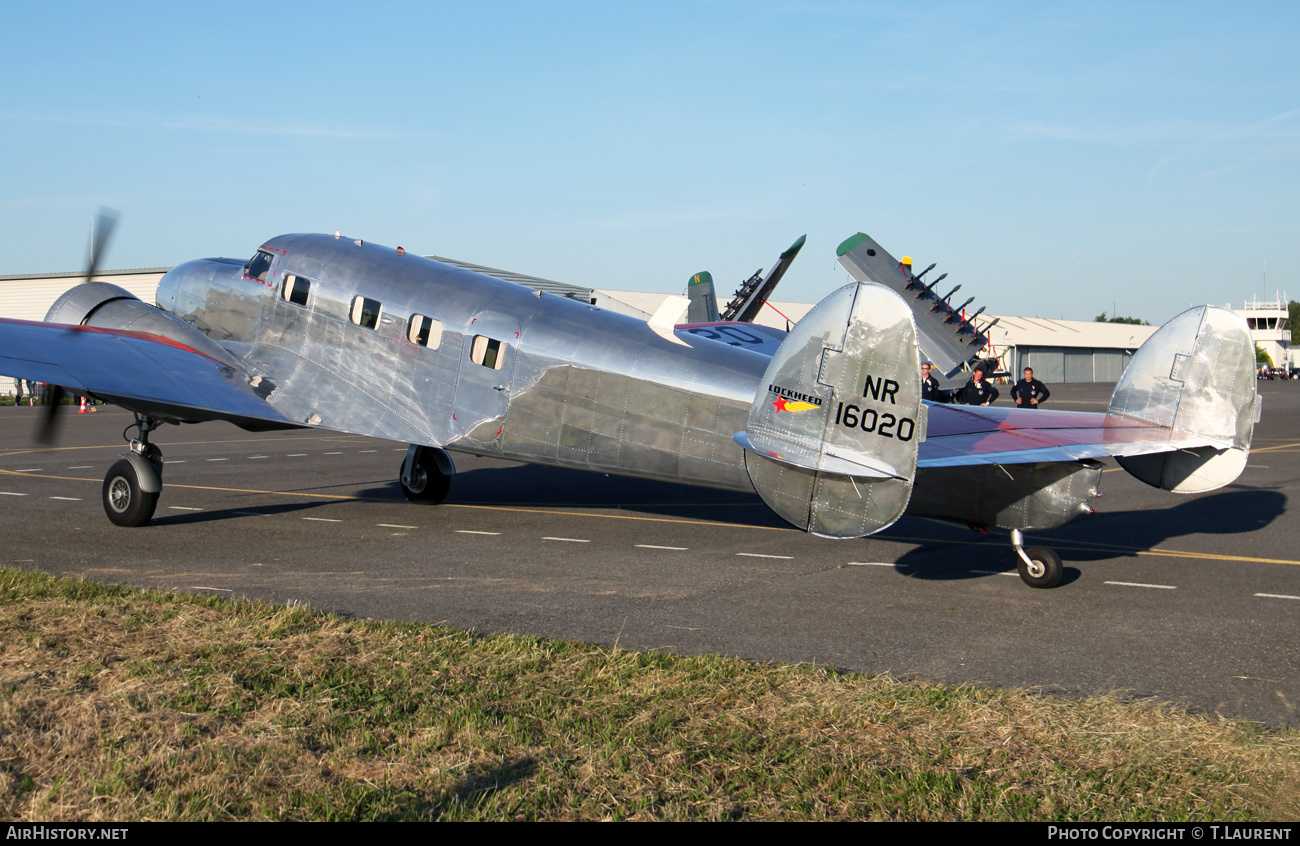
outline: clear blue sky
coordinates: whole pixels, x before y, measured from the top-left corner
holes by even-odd
[[[1105,309],[1161,322],[1192,303],[1238,301],[1280,289],[1300,297],[1300,3],[892,3],[689,0],[649,3],[489,2],[299,4],[25,3],[6,7],[0,123],[4,168],[0,188],[0,274],[73,270],[84,261],[90,218],[101,203],[123,213],[108,267],[161,266],[209,255],[247,256],[266,238],[285,232],[329,231],[590,286],[681,292],[690,273],[710,269],[725,292],[806,232],[808,244],[776,296],[814,302],[847,280],[833,260],[836,244],[861,229],[923,266],[933,261],[991,312],[1088,319]]]

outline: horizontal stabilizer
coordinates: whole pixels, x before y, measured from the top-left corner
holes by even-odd
[[[916,334],[911,312],[897,295],[876,284],[851,284],[831,294],[798,322],[773,356],[748,417],[746,430],[735,437],[746,450],[746,467],[753,485],[767,504],[784,519],[812,533],[833,537],[860,537],[885,529],[901,516],[909,501],[919,446],[925,434],[924,408],[921,403]]]

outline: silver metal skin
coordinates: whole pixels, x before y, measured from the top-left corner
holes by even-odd
[[[731,436],[742,429],[768,358],[757,353],[683,332],[669,341],[638,320],[564,298],[537,294],[523,287],[375,245],[318,235],[289,235],[264,245],[276,258],[264,282],[247,277],[242,266],[208,259],[173,268],[159,284],[158,303],[236,353],[249,374],[276,385],[265,400],[288,421],[458,451],[743,491],[751,490],[741,448]],[[408,321],[419,313],[442,323],[437,349],[409,342]],[[347,318],[356,295],[377,300],[383,310],[374,330],[356,326]],[[281,294],[286,273],[312,280],[306,306],[287,301]],[[491,367],[473,362],[470,354],[476,336],[499,342],[499,359]]]
[[[1249,449],[1255,404],[1252,346],[1243,320],[1219,309],[1196,308],[1163,327],[1134,357],[1105,415],[936,405],[920,399],[919,357],[940,348],[958,368],[973,347],[971,326],[941,328],[915,301],[926,288],[863,234],[841,244],[841,259],[859,280],[829,295],[788,332],[747,324],[673,325],[670,307],[647,322],[444,263],[336,235],[285,235],[265,243],[251,260],[205,259],[177,266],[160,281],[155,308],[104,282],[83,284],[59,298],[44,323],[0,319],[0,371],[109,400],[137,414],[140,451],[159,458],[147,434],[160,423],[225,419],[249,429],[317,427],[411,444],[399,476],[404,491],[413,501],[440,501],[454,467],[446,450],[759,494],[780,516],[804,530],[831,537],[858,537],[880,531],[906,513],[1022,531],[1053,528],[1089,511],[1100,477],[1099,457],[1116,456],[1142,480],[1175,491],[1207,490],[1235,479]],[[1041,547],[1026,555],[1016,542],[1019,558],[1054,563],[1039,588],[1059,579],[1060,557]],[[141,465],[136,473],[147,495],[162,484]],[[904,282],[900,293],[871,280],[873,273]],[[151,509],[120,522],[138,526]]]

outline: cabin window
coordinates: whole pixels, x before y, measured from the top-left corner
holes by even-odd
[[[353,323],[371,329],[376,329],[381,313],[381,305],[379,301],[371,299],[358,295],[353,300],[350,314],[350,318]]]
[[[412,343],[434,349],[439,347],[443,328],[441,322],[426,316],[415,314],[410,319],[408,326],[408,338]]]
[[[282,296],[284,300],[301,306],[307,306],[311,280],[291,273],[285,273],[282,289]]]
[[[503,355],[502,342],[498,340],[479,335],[474,337],[471,350],[471,362],[496,370],[501,370],[503,363]]]
[[[274,260],[272,254],[260,249],[245,267],[245,276],[264,283]]]

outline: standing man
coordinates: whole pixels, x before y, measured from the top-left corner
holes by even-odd
[[[13,378],[14,390],[14,404],[15,408],[19,407],[21,404],[23,396],[23,379],[16,377]]]
[[[1023,372],[1023,378],[1012,387],[1011,395],[1018,408],[1034,409],[1039,408],[1041,403],[1049,399],[1050,393],[1044,384],[1040,381],[1035,379],[1032,368],[1026,367]]]
[[[932,374],[932,366],[929,362],[925,362],[921,364],[922,388],[922,399],[941,403],[949,401],[947,393],[941,389],[939,381]]]
[[[961,390],[959,394],[959,401],[964,404],[973,405],[989,406],[998,398],[999,392],[993,385],[984,379],[985,370],[983,365],[976,365],[973,370],[971,378]]]

